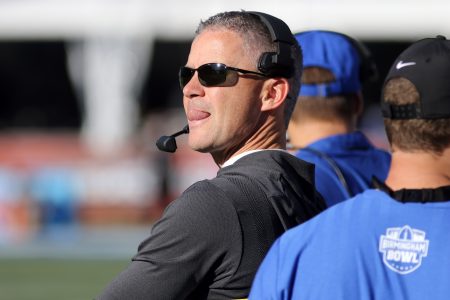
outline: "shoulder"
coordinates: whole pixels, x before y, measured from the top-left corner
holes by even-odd
[[[290,245],[298,243],[299,240],[305,243],[309,242],[313,239],[320,239],[326,236],[332,237],[342,233],[344,228],[350,228],[354,226],[359,226],[365,223],[373,217],[374,211],[379,211],[381,206],[385,206],[387,195],[380,191],[376,190],[368,190],[352,198],[337,204],[329,208],[310,220],[286,232],[282,237],[282,242]]]
[[[208,249],[222,247],[226,249],[230,243],[230,239],[234,241],[241,235],[239,222],[236,211],[230,201],[211,184],[206,180],[194,184],[190,187],[178,198],[173,201],[165,210],[162,216],[152,227],[151,234],[140,246],[140,255],[144,254],[153,258],[162,257],[176,257],[180,255],[179,252],[196,250],[198,252],[208,252]]]
[[[377,240],[373,234],[379,226],[379,221],[387,211],[391,210],[393,206],[398,204],[381,191],[373,190],[368,190],[348,200],[342,202],[331,207],[312,219],[288,231],[281,236],[277,244],[280,263],[286,263],[284,267],[291,267],[299,262],[299,256],[303,264],[320,263],[338,258],[339,257],[343,258]]]
[[[162,234],[176,236],[184,236],[188,237],[194,234],[195,236],[216,241],[231,232],[238,235],[239,227],[239,223],[237,213],[234,207],[225,194],[207,180],[204,180],[193,184],[176,199],[169,204],[165,210],[162,216],[155,224],[152,229],[152,235],[155,236]]]
[[[214,185],[213,181],[217,181],[215,178],[210,180],[203,180],[195,183],[188,188],[166,208],[166,213],[173,214],[177,214],[178,216],[187,215],[191,217],[194,215],[202,215],[206,218],[214,218],[235,213],[232,203],[229,200],[227,195],[220,188],[220,183]]]
[[[303,159],[307,161],[318,160],[319,160],[319,156],[313,152],[308,150],[304,148],[302,149],[298,150],[293,154],[298,158]]]

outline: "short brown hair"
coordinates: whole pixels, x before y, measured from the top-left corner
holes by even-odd
[[[385,118],[384,121],[387,137],[391,145],[405,152],[412,152],[423,151],[441,155],[444,150],[450,146],[450,119],[420,119],[394,120]],[[400,105],[416,103],[420,102],[420,97],[419,93],[413,84],[406,78],[397,77],[388,81],[383,90],[383,100],[394,105]]]

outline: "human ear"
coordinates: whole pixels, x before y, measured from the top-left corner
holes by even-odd
[[[262,93],[262,104],[261,111],[266,111],[273,110],[277,108],[283,104],[288,95],[289,89],[289,83],[287,79],[281,77],[279,78],[271,78],[266,81],[263,86]]]

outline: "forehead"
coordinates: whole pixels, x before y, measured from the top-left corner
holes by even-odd
[[[246,52],[243,38],[237,33],[229,30],[221,29],[207,29],[202,32],[194,39],[192,43],[187,65],[195,68],[203,64],[216,62],[219,63],[223,63],[232,66],[247,66],[251,65]]]

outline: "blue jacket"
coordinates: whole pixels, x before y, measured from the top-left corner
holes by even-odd
[[[435,300],[450,299],[450,241],[449,237],[450,219],[450,201],[421,203],[402,203],[393,199],[382,191],[368,190],[354,198],[330,208],[311,220],[286,232],[274,244],[259,269],[253,283],[249,300],[278,299],[312,299],[316,300],[331,299],[405,299],[412,300],[431,299]]]
[[[315,174],[315,179],[316,187],[326,201],[328,206],[331,206],[349,198],[371,187],[372,176],[376,176],[381,181],[385,180],[389,169],[391,158],[390,154],[386,151],[381,149],[375,148],[365,136],[361,132],[357,131],[352,133],[332,136],[319,140],[296,152],[295,155],[299,158],[312,163],[316,165]],[[339,179],[338,172],[341,172],[349,189],[348,191]]]

